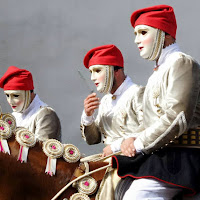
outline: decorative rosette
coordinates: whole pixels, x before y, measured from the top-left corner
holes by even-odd
[[[72,195],[69,200],[90,200],[90,199],[87,195],[80,193],[76,193]]]
[[[9,125],[13,133],[14,131],[15,133],[16,125],[16,120],[14,116],[12,114],[8,113],[4,113],[2,116],[2,120],[7,122]]]
[[[55,175],[56,171],[56,166],[57,158],[61,157],[63,154],[64,149],[63,144],[58,141],[58,140],[53,139],[49,139],[44,142],[43,143],[43,151],[46,155],[48,157],[45,172],[51,176]]]
[[[8,123],[2,120],[0,120],[0,137],[3,139],[7,139],[11,137],[12,133],[11,129]]]
[[[19,152],[18,159],[21,163],[23,162],[27,162],[28,152],[29,148],[34,146],[36,142],[36,139],[34,134],[28,130],[24,128],[23,128],[16,130],[16,139],[19,144],[20,144],[20,148]]]
[[[80,151],[79,150],[75,145],[71,144],[65,144],[64,147],[64,152],[63,157],[65,160],[66,161],[70,163],[74,163],[78,161],[80,159],[81,155]]]
[[[17,141],[21,146],[32,147],[36,144],[36,139],[34,134],[28,130],[24,128],[23,128],[19,131],[17,131],[16,135],[16,139]]]
[[[64,148],[62,143],[55,139],[49,139],[44,142],[43,143],[43,150],[45,154],[49,157],[53,158],[53,159],[61,157],[63,154]]]
[[[10,152],[9,147],[7,141],[7,139],[11,137],[12,133],[12,131],[8,123],[2,120],[0,120],[0,152],[8,153],[10,156]]]
[[[90,195],[95,193],[97,189],[97,185],[98,186],[96,181],[93,177],[89,176],[85,177],[82,179],[78,181],[77,186],[78,192],[83,193],[87,195]]]
[[[23,130],[28,130],[24,127],[16,127],[15,132],[14,132],[16,136],[17,132],[19,132]]]

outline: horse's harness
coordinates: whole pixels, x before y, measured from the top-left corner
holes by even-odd
[[[57,140],[53,139],[47,139],[43,144],[43,151],[48,158],[45,172],[51,176],[55,175],[56,169],[56,159],[62,157],[63,157],[65,161],[70,163],[74,163],[80,160],[80,166],[75,170],[73,179],[54,196],[51,200],[56,200],[66,189],[72,185],[74,187],[78,189],[78,193],[73,194],[70,198],[70,200],[81,199],[87,200],[90,199],[87,195],[95,194],[98,186],[96,180],[92,177],[90,175],[102,170],[106,170],[108,167],[112,167],[110,163],[104,166],[91,171],[89,169],[89,162],[98,162],[103,161],[114,155],[121,153],[120,151],[116,153],[102,158],[102,154],[97,154],[93,155],[80,159],[81,155],[79,149],[75,146],[71,144],[66,144],[64,145]],[[2,152],[10,154],[9,146],[8,145],[7,140],[11,137],[14,132],[15,134],[15,138],[20,146],[18,160],[22,162],[27,162],[28,149],[36,144],[36,140],[35,135],[24,127],[17,127],[16,129],[16,124],[14,116],[10,113],[6,113],[2,114],[0,109],[0,138],[1,136],[0,145],[0,152]]]
[[[116,153],[115,153],[105,157],[102,157],[102,154],[97,154],[93,155],[80,159],[80,163],[81,162],[78,169],[77,170],[76,169],[74,174],[76,178],[71,181],[56,194],[51,200],[56,200],[66,189],[72,185],[78,189],[79,193],[77,193],[73,194],[70,198],[70,200],[74,200],[79,198],[82,199],[87,200],[91,199],[86,195],[90,195],[96,192],[97,188],[97,184],[96,182],[90,175],[99,171],[107,169],[107,168],[112,166],[111,165],[110,163],[104,166],[91,171],[89,171],[89,162],[100,162],[105,160],[113,156],[114,155],[120,154],[122,152],[118,152]],[[92,186],[90,187],[85,187],[85,185],[88,186],[87,183],[88,183]]]

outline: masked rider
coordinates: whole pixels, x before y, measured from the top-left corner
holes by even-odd
[[[125,156],[117,156],[113,157],[113,167],[118,167],[118,174],[124,178],[128,176],[132,177],[133,181],[129,188],[124,195],[124,200],[149,199],[173,199],[181,192],[190,194],[194,194],[199,188],[200,183],[199,179],[200,175],[200,151],[198,148],[200,141],[199,129],[200,121],[199,110],[200,112],[200,99],[199,95],[200,89],[200,69],[198,63],[191,57],[181,52],[176,41],[176,32],[177,26],[173,8],[167,5],[158,5],[134,11],[131,17],[131,23],[135,30],[135,42],[140,52],[141,57],[155,62],[154,72],[149,79],[144,93],[143,106],[143,125],[144,131],[136,132],[137,138],[133,135],[123,141],[121,149]]]
[[[124,64],[123,57],[120,51],[116,46],[111,44],[112,45],[106,45],[93,48],[87,53],[84,59],[84,66],[89,69],[91,74],[91,79],[96,86],[98,92],[105,94],[101,100],[98,98],[96,93],[90,94],[84,101],[84,110],[81,119],[82,135],[88,144],[95,144],[100,143],[102,139],[106,146],[103,150],[103,156],[107,156],[120,150],[121,141],[126,138],[129,134],[134,132],[140,125],[142,121],[142,114],[141,105],[144,88],[133,83],[130,77],[124,74]],[[114,196],[113,188],[109,190],[111,186],[112,182],[108,182],[104,185],[104,189],[101,189],[101,195],[96,197],[96,198],[113,200]],[[98,109],[97,116],[93,113]],[[108,179],[112,178],[110,175]]]
[[[14,112],[12,113],[16,119],[17,127],[26,127],[29,131],[33,132],[38,140],[43,141],[50,138],[54,138],[60,140],[61,138],[61,130],[60,121],[57,115],[53,109],[46,104],[40,100],[38,95],[34,93],[34,88],[32,74],[27,70],[18,68],[14,66],[10,66],[0,80],[0,87],[3,88],[5,94],[8,102]]]

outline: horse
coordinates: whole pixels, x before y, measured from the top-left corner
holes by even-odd
[[[14,134],[7,140],[10,150],[10,155],[7,153],[0,152],[0,199],[5,200],[49,200],[53,198],[63,187],[73,179],[74,171],[79,167],[80,161],[78,161],[75,163],[67,163],[62,157],[57,159],[56,174],[52,176],[45,174],[45,170],[47,161],[47,157],[42,149],[42,142],[37,142],[34,147],[29,149],[28,158],[26,163],[21,163],[18,159],[19,152],[20,146],[16,140]],[[72,194],[77,193],[77,189],[71,186],[70,186],[57,197],[58,200],[69,199]],[[104,175],[105,169],[100,171],[92,174],[91,176],[96,180],[99,185]],[[94,170],[98,168],[106,165],[108,163],[102,162],[90,162],[89,165],[90,171]],[[95,193],[89,197],[91,200],[95,199]]]

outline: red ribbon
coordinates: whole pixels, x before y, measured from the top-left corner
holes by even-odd
[[[22,157],[23,150],[23,146],[20,146],[20,152],[18,158],[18,160],[22,163],[23,162]]]
[[[4,151],[1,140],[0,141],[0,152],[4,152]]]

